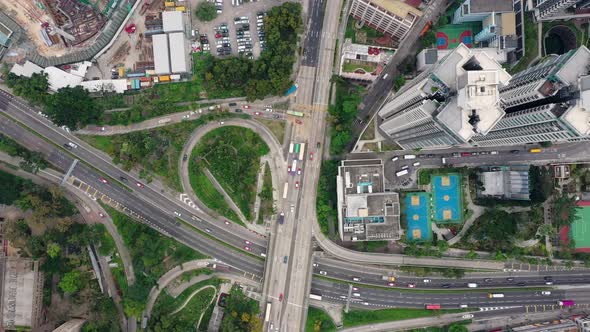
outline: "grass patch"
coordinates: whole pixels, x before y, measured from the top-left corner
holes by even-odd
[[[376,68],[376,66],[375,65],[365,64],[353,63],[349,61],[351,60],[346,60],[341,69],[345,72],[354,72],[358,69],[361,69],[368,73],[372,73]]]
[[[196,101],[200,99],[200,93],[202,90],[202,86],[198,80],[191,80],[193,81],[180,82],[161,84],[156,84],[153,88],[153,92],[158,96],[157,98],[161,100],[165,100],[166,102],[171,103],[191,101]]]
[[[259,224],[263,224],[265,219],[267,219],[275,213],[274,208],[274,202],[272,194],[273,193],[272,180],[272,176],[270,166],[265,162],[265,173],[264,173],[262,189],[259,195],[260,197],[260,209],[259,216],[257,222]]]
[[[524,15],[525,52],[522,58],[518,62],[518,63],[509,70],[509,73],[514,74],[519,72],[525,70],[534,59],[538,56],[537,37],[538,31],[538,27],[536,23],[534,23],[531,12],[526,12]]]
[[[373,120],[366,129],[363,133],[361,137],[361,140],[371,140],[375,139],[375,121]]]
[[[548,22],[543,22],[543,27],[542,36],[546,36],[545,35],[549,30],[555,26],[559,26],[559,25],[568,27],[569,28],[575,33],[576,37],[576,46],[579,47],[583,44],[583,32],[578,29],[576,25],[572,22],[568,21],[546,21]]]
[[[223,196],[214,186],[209,179],[204,173],[202,169],[198,168],[195,169],[189,166],[189,179],[192,187],[196,194],[202,202],[210,208],[229,219],[240,225],[244,225],[237,215],[229,206],[225,201]]]
[[[93,146],[107,153],[113,158],[113,162],[122,166],[124,170],[128,171],[134,168],[139,169],[139,175],[150,183],[154,174],[160,177],[165,184],[178,191],[182,191],[177,166],[184,143],[196,128],[210,121],[218,121],[222,119],[232,117],[251,118],[247,115],[236,115],[231,113],[213,112],[201,116],[197,119],[154,129],[106,137],[100,136],[78,136]]]
[[[352,310],[347,313],[343,312],[343,327],[352,327],[362,325],[387,322],[392,321],[411,319],[434,316],[439,316],[443,314],[450,313],[462,312],[462,310],[431,310],[421,309],[399,308],[391,308],[393,309],[371,310],[373,311],[365,310]]]
[[[401,147],[396,144],[392,142],[383,141],[382,143],[381,141],[381,151],[392,151],[401,150]]]
[[[174,325],[174,330],[183,330],[185,331],[194,330],[194,326],[198,321],[202,313],[215,305],[215,301],[209,305],[209,303],[222,281],[217,278],[212,278],[207,280],[202,281],[190,286],[175,298],[169,295],[165,292],[161,292],[154,307],[150,321],[150,330],[158,331],[159,330],[163,331],[170,330],[167,328]],[[216,290],[210,288],[204,289],[194,295],[182,310],[174,314],[171,314],[182,306],[189,297],[197,290],[208,285],[214,286]],[[198,329],[200,331],[206,331],[211,316],[205,314]]]
[[[334,155],[344,153],[352,138],[352,125],[357,113],[357,107],[361,100],[361,95],[365,89],[352,84],[336,75],[334,79],[336,87],[336,99],[335,104],[329,106],[329,113],[332,120],[332,125],[330,129],[331,140],[330,149],[330,153]]]
[[[277,139],[281,145],[282,144],[283,144],[285,132],[286,122],[284,121],[276,121],[264,119],[256,118],[256,120],[260,122],[269,128],[269,129]]]
[[[332,332],[336,331],[336,326],[334,322],[328,314],[324,311],[320,309],[312,307],[309,307],[305,328],[305,332]]]
[[[260,157],[269,153],[269,148],[259,135],[250,129],[232,126],[228,126],[215,129],[206,134],[197,145],[191,154],[190,167],[191,172],[208,168],[220,184],[240,209],[248,221],[252,219],[252,207],[255,200],[257,176],[260,163]]]

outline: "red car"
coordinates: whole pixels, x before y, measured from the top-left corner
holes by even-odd
[[[416,284],[414,283],[408,283],[407,286],[409,288],[415,288],[416,286]]]
[[[252,251],[253,250],[249,247],[248,246],[244,246],[244,249],[248,251]]]
[[[302,124],[302,121],[297,119],[295,122],[298,124]]]
[[[103,214],[104,213],[98,212],[98,216],[101,216],[99,217],[103,218],[106,216]]]
[[[136,186],[138,186],[140,188],[144,188],[144,185],[141,183],[140,182],[136,182]]]
[[[313,160],[313,153],[310,153],[310,160]]]
[[[283,298],[283,294],[282,292],[279,296],[279,301],[282,302]]]
[[[471,156],[471,153],[467,152],[463,152],[462,154],[461,152],[461,156],[465,157],[466,156]]]
[[[243,108],[246,109],[250,109],[251,108],[250,105],[243,105]]]
[[[288,169],[288,173],[292,172],[291,171],[291,167],[289,164]]]
[[[108,181],[105,179],[101,177],[102,178],[99,178],[100,181],[105,184],[108,184]]]
[[[299,187],[299,181],[296,181],[295,184],[295,188],[298,189]]]
[[[222,36],[222,35],[218,33],[219,34],[215,34],[215,38],[221,38]]]

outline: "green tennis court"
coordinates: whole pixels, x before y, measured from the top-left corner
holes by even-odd
[[[577,252],[590,252],[590,201],[579,201],[578,204],[579,208],[577,209],[575,221],[571,224],[570,233],[571,238],[575,241],[575,248]]]

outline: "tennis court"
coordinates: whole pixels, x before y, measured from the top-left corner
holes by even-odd
[[[577,209],[575,221],[571,224],[570,231],[570,235],[573,239],[575,244],[575,252],[583,252],[590,253],[590,201],[579,201],[578,203],[579,209]]]
[[[454,49],[461,43],[465,44],[467,47],[471,48],[474,42],[473,37],[481,31],[481,22],[468,22],[461,24],[450,24],[442,26],[436,31],[437,49]]]
[[[460,176],[457,174],[447,174],[445,175],[435,175],[431,177],[431,182],[433,198],[434,220],[438,223],[458,223],[462,222],[462,214],[461,189]]]
[[[427,241],[431,240],[432,233],[431,230],[431,226],[429,206],[430,205],[429,198],[430,197],[428,193],[421,192],[417,193],[408,193],[405,200],[406,212],[405,210],[407,225],[407,238],[411,241]]]

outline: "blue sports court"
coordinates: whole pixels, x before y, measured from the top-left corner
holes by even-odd
[[[408,193],[405,200],[406,211],[405,212],[407,224],[407,238],[411,241],[430,241],[432,236],[431,227],[429,202],[430,196],[428,193],[420,192],[415,193]]]
[[[436,175],[431,177],[431,182],[433,199],[434,219],[436,223],[458,223],[462,222],[462,214],[461,189],[460,176],[457,174],[447,174],[445,175]]]

